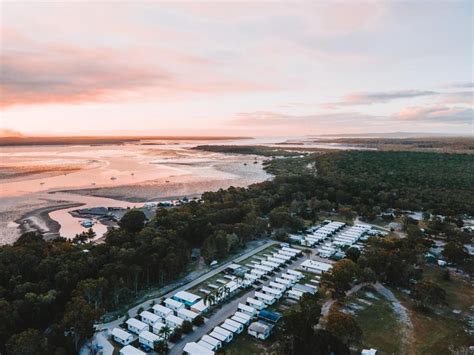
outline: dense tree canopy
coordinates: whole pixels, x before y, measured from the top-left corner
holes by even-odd
[[[180,207],[169,209],[159,209],[155,218],[146,223],[142,212],[130,210],[120,222],[120,228],[109,230],[103,244],[91,245],[88,237],[80,236],[74,244],[61,238],[46,243],[38,233],[25,233],[12,245],[0,247],[0,352],[19,353],[18,340],[25,337],[25,332],[33,332],[31,344],[41,344],[46,337],[50,354],[59,351],[72,354],[91,333],[92,325],[104,312],[115,310],[132,301],[142,289],[162,286],[183,274],[189,264],[191,248],[198,247],[207,261],[225,258],[252,239],[285,234],[302,229],[304,221],[315,221],[318,215],[339,211],[348,217],[356,213],[370,219],[378,212],[391,208],[427,210],[453,217],[451,224],[459,224],[459,214],[474,212],[473,156],[467,155],[395,152],[341,152],[275,159],[266,162],[264,167],[276,175],[274,179],[244,188],[231,188],[202,194],[203,204],[193,201]],[[419,271],[420,255],[429,248],[429,242],[420,234],[417,225],[408,225],[406,239],[373,238],[361,257],[349,252],[352,260],[344,261],[346,267],[332,280],[335,289],[345,291],[355,279],[378,280],[396,286],[409,286],[411,281],[420,279]],[[327,340],[307,346],[339,347],[336,340],[326,333],[305,327],[301,333],[320,334],[315,338]],[[447,240],[464,241],[469,237],[433,220],[428,229],[444,228]],[[287,318],[289,323],[301,319],[306,313]],[[308,322],[318,318],[315,311]]]

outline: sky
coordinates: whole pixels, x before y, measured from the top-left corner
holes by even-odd
[[[1,132],[35,135],[198,135],[278,136],[386,132],[417,132],[474,135],[473,1],[290,1],[142,1],[125,2],[103,1],[64,1],[5,1],[0,4],[0,86]]]

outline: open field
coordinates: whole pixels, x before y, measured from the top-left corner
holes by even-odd
[[[474,303],[474,289],[470,284],[468,280],[456,275],[452,275],[449,281],[441,279],[440,275],[441,269],[435,266],[427,266],[424,270],[424,275],[426,279],[433,280],[446,291],[447,301],[448,305],[429,313],[424,313],[413,309],[408,296],[402,293],[398,293],[397,296],[405,306],[410,307],[410,315],[414,328],[414,342],[413,347],[417,354],[450,354],[455,350],[465,349],[472,344],[472,338],[465,331],[470,308]],[[454,313],[453,311],[462,311],[458,314]]]
[[[400,342],[401,338],[400,325],[389,302],[374,290],[370,288],[360,290],[360,291],[346,299],[344,303],[345,310],[353,314],[357,321],[363,332],[361,343],[362,348],[375,348],[382,354],[400,354],[402,347]]]

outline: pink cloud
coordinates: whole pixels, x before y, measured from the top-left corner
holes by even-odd
[[[438,106],[432,107],[408,107],[393,115],[392,118],[404,121],[425,121],[461,124],[472,124],[474,119],[474,112],[473,108]]]

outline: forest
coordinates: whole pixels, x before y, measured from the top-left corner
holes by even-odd
[[[203,204],[193,201],[180,207],[158,210],[155,218],[146,222],[139,211],[131,210],[118,228],[108,231],[104,244],[92,244],[79,237],[75,243],[62,238],[47,242],[38,233],[25,233],[12,245],[0,247],[0,352],[8,354],[75,354],[81,344],[92,335],[93,324],[106,312],[116,310],[133,301],[141,291],[160,287],[182,276],[189,266],[191,248],[199,247],[206,262],[225,258],[242,248],[249,240],[271,237],[283,240],[288,232],[298,231],[329,213],[338,213],[349,219],[356,215],[368,220],[390,208],[430,212],[458,219],[464,214],[474,214],[474,159],[473,155],[405,152],[348,151],[278,158],[266,162],[265,167],[275,175],[274,179],[244,188],[231,188],[202,194]],[[426,251],[426,241],[414,229],[407,240],[375,242],[364,257],[356,260],[366,278],[377,278],[392,285],[404,285],[418,273],[412,266],[419,252]],[[346,288],[327,279],[328,285],[333,282],[335,295]]]

